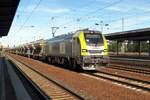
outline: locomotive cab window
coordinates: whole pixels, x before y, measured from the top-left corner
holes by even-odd
[[[99,45],[103,44],[103,39],[102,34],[94,33],[95,34],[87,33],[86,32],[85,37],[86,43],[89,45]]]

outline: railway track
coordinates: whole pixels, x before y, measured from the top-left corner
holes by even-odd
[[[18,70],[14,64],[4,57],[2,59],[2,57],[0,58],[1,62],[0,60],[1,66],[0,65],[1,69],[1,76],[0,74],[2,81],[1,79],[0,92],[0,100],[42,100],[47,99],[47,96],[42,92],[33,84],[31,83],[30,79],[27,78],[24,74],[19,71],[21,70]]]
[[[61,100],[59,99],[72,100],[82,100],[83,98],[83,97],[72,91],[68,89],[62,85],[60,84],[56,81],[51,79],[37,70],[36,70],[32,68],[28,65],[24,63],[14,59],[9,56],[8,57],[11,61],[15,62],[15,63],[18,67],[19,71],[20,69],[22,73],[26,74],[26,76],[30,78],[33,82],[35,84],[36,82],[37,87],[45,93],[49,98],[50,99],[57,99]]]
[[[42,91],[37,87],[35,83],[33,83],[31,79],[21,70],[16,66],[13,62],[9,61],[12,66],[13,66],[14,70],[18,75],[20,79],[23,83],[25,87],[26,88],[28,93],[33,95],[32,99],[35,100],[47,100],[50,98],[48,97],[47,97],[45,93],[42,92],[44,91]]]
[[[115,83],[128,87],[132,89],[137,89],[135,90],[149,92],[150,94],[150,82],[142,80],[131,78],[130,78],[126,76],[122,76],[110,73],[98,71],[99,72],[89,72],[81,73],[86,76],[91,77],[98,79],[104,79],[115,82]]]
[[[150,69],[150,60],[140,59],[136,59],[126,58],[122,58],[110,57],[110,63],[113,63],[126,65],[130,65],[138,67],[141,66],[144,68],[146,68]]]
[[[101,86],[106,86],[105,85],[105,83],[104,85],[102,81],[102,84],[99,84],[99,82],[102,80],[106,81],[107,84],[108,82],[108,86],[105,87],[104,87],[104,91],[107,91],[107,88],[110,92],[110,90],[112,91],[114,90],[114,92],[116,88],[112,88],[114,86],[115,87],[117,87],[117,92],[120,88],[122,90],[123,88],[123,91],[127,90],[129,92],[124,92],[128,94],[127,95],[127,97],[129,93],[130,95],[129,90],[132,94],[132,92],[135,93],[133,92],[137,93],[137,95],[138,97],[139,95],[138,94],[140,93],[146,94],[147,95],[148,94],[149,96],[149,90],[145,90],[138,87],[133,86],[129,84],[123,83],[117,81],[113,81],[112,83],[112,80],[104,78],[97,76],[89,75],[91,74],[100,73],[96,71],[97,72],[91,73],[89,71],[89,74],[83,73],[82,74],[85,74],[86,77],[89,76],[89,78],[95,78],[93,79],[97,78],[96,79],[94,83],[92,83],[93,86],[95,82],[96,84],[97,82],[101,88]],[[102,93],[100,92],[102,90],[98,89],[100,88],[96,87],[99,91],[100,90],[100,91],[99,92],[97,90],[94,92],[98,93],[97,96],[98,95],[102,95],[100,94],[99,93]],[[29,61],[26,62],[27,65],[31,65],[28,63],[30,63],[30,59],[32,61],[31,59],[25,58]],[[36,63],[34,64],[36,65],[32,64],[35,66],[37,65],[36,64],[39,64],[39,65],[36,66],[41,66],[43,65],[41,63],[41,65],[39,63]],[[21,62],[21,58],[18,57],[19,62],[20,60]],[[108,87],[109,85],[110,85],[109,89],[110,87],[111,89],[109,90]],[[18,59],[17,58],[17,57],[14,56],[14,58]],[[91,93],[93,92],[95,91],[91,91]],[[111,93],[109,93],[109,94],[113,93],[111,91]],[[81,75],[79,76],[83,77]],[[82,88],[84,86],[83,84]],[[92,85],[88,86],[91,87],[91,86]],[[106,93],[107,95],[108,93],[108,92]],[[120,92],[123,94],[124,94],[124,93]],[[106,94],[105,98],[107,96]],[[23,58],[22,61],[23,63]],[[101,80],[99,81],[96,80]],[[91,81],[93,82],[93,80]],[[39,67],[36,67],[37,68]],[[78,78],[77,79],[78,81]],[[120,86],[117,86],[118,85]],[[138,91],[140,92],[137,92]],[[145,99],[145,96],[144,97]]]
[[[114,64],[110,64],[110,66],[106,68],[108,68],[115,69],[128,71],[133,72],[145,74],[150,75],[150,67],[149,69],[141,68],[143,67],[131,66],[124,65]]]
[[[111,57],[110,60],[110,66],[107,68],[122,70],[133,72],[139,73],[146,74],[150,75],[150,60],[139,59],[135,59],[121,58],[115,58]]]

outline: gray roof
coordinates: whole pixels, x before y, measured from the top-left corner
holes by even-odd
[[[139,29],[126,31],[120,32],[110,33],[106,35],[106,38],[109,40],[150,40],[150,28],[142,28],[144,29]]]
[[[14,17],[16,12],[16,10],[18,6],[20,0],[0,0],[0,36],[6,36],[8,33],[12,23]]]

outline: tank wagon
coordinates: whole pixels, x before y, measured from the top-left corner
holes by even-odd
[[[21,51],[20,55],[27,56],[31,56],[32,47],[31,49],[32,44],[30,43],[25,43],[27,44],[23,44],[21,47],[20,53]]]
[[[27,53],[29,49],[29,44],[28,43],[24,44],[21,46],[21,48],[20,53],[21,51],[20,55],[27,56]]]
[[[108,52],[107,42],[104,35],[99,31],[84,29],[86,30],[79,30],[74,33],[69,34],[65,35],[61,35],[48,40],[46,40],[45,45],[43,51],[43,57],[45,57],[50,63],[65,64],[66,64],[73,69],[80,68],[81,68],[84,70],[95,70],[98,65],[103,64],[107,65],[109,61]]]
[[[35,41],[32,46],[33,48],[33,53],[32,51],[33,57],[33,58],[38,59],[44,58],[45,60],[45,57],[42,57],[45,55],[42,53],[46,53],[44,51],[45,44],[45,40],[44,39],[40,39],[40,40]]]

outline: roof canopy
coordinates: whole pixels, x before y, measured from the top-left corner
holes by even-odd
[[[0,38],[2,36],[6,36],[8,33],[12,22],[15,15],[16,10],[18,6],[20,0],[0,0]]]
[[[108,40],[150,40],[150,28],[142,28],[144,29],[139,29],[127,31],[120,32],[112,33],[107,34],[106,37]]]

